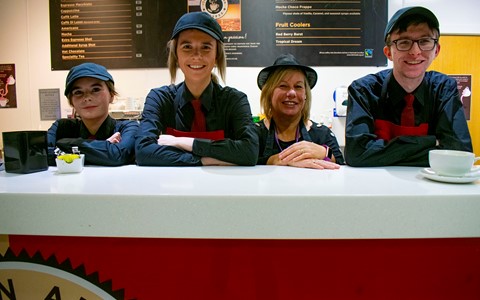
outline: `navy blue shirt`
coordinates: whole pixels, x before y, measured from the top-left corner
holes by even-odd
[[[305,126],[303,120],[300,123],[300,132],[299,141],[305,140],[306,141],[313,142],[320,145],[326,145],[331,148],[337,164],[344,164],[344,159],[335,136],[333,132],[328,127],[319,124],[312,121],[312,125],[308,131]],[[266,165],[270,156],[280,153],[282,150],[295,143],[297,141],[279,141],[282,148],[281,150],[275,139],[275,124],[272,119],[269,129],[266,127],[263,121],[257,122],[256,125],[257,133],[259,137],[260,146],[258,164],[261,165]]]
[[[388,141],[378,138],[375,132],[375,120],[384,120],[399,125],[402,111],[405,105],[403,99],[406,93],[396,81],[392,73],[391,69],[368,75],[353,82],[348,89],[349,96],[347,109],[345,158],[347,163],[352,166],[384,166],[389,165],[428,166],[428,151],[437,148],[467,151],[472,152],[472,144],[462,104],[460,99],[456,81],[444,74],[434,71],[426,72],[422,83],[414,92],[415,125],[428,124],[428,132],[425,136],[402,135]]]
[[[202,166],[201,157],[209,157],[238,165],[255,165],[258,157],[258,139],[256,135],[249,103],[245,94],[231,87],[223,87],[212,81],[200,97],[206,121],[206,131],[224,130],[224,139],[215,141],[207,139],[194,138],[192,152],[185,151],[176,147],[157,144],[160,133],[165,133],[167,128],[171,128],[182,131],[190,131],[194,115],[194,111],[191,101],[193,97],[183,82],[177,85],[165,86],[151,90],[147,96],[140,124],[140,128],[136,141],[136,157],[138,165],[163,166]]]
[[[109,166],[117,166],[134,163],[134,155],[135,135],[138,129],[138,122],[133,120],[125,121],[118,121],[109,116],[102,124],[94,137],[91,134],[80,119],[62,119],[56,120],[48,130],[48,153],[49,165],[55,166],[55,157],[54,150],[57,147],[66,153],[72,153],[72,147],[76,146],[82,154],[85,154],[85,164]],[[111,143],[105,140],[112,136],[116,131],[121,134],[121,143]]]

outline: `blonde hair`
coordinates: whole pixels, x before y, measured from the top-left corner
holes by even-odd
[[[267,119],[271,120],[273,114],[272,111],[272,99],[275,88],[276,88],[285,76],[294,71],[301,71],[304,75],[305,92],[306,94],[305,104],[302,110],[302,118],[304,123],[306,124],[310,118],[310,112],[312,99],[311,94],[311,89],[308,83],[305,72],[301,68],[291,67],[279,67],[270,74],[265,83],[262,89],[260,99],[260,103],[262,111]]]
[[[178,58],[176,53],[177,47],[178,38],[178,34],[174,39],[170,40],[167,44],[168,59],[167,60],[167,66],[169,70],[172,84],[176,82],[176,76],[178,68]],[[226,82],[226,56],[223,42],[216,40],[216,65],[217,71],[221,78],[224,83]],[[218,77],[212,72],[212,80],[217,83],[219,83]]]

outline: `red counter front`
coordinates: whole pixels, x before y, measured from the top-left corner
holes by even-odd
[[[43,173],[16,176],[0,172],[0,299],[310,299],[480,299],[480,190],[477,182],[463,185],[437,183],[420,177],[418,168],[386,168],[358,169],[345,167],[337,171],[319,171],[288,168],[147,168],[129,166],[120,168],[85,168],[82,173],[71,176],[60,176],[53,170]],[[91,289],[86,293],[71,284],[84,280]],[[109,295],[98,296],[90,286],[95,286]],[[371,189],[370,181],[384,182],[376,189]],[[42,273],[50,273],[47,280],[37,276]]]
[[[9,236],[10,247],[17,256],[24,248],[31,257],[38,251],[46,260],[53,255],[59,263],[69,260],[73,270],[83,264],[86,275],[98,272],[99,282],[112,281],[112,290],[123,290],[125,299],[400,299],[480,299],[480,238],[445,239],[355,240],[260,240],[162,239],[70,237],[20,236]],[[0,282],[6,287],[5,279],[0,271]]]

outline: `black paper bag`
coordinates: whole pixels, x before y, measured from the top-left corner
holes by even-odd
[[[3,132],[4,156],[5,171],[12,173],[30,173],[48,170],[47,149],[47,131],[17,131],[15,132]]]

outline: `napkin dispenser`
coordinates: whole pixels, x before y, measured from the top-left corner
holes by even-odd
[[[11,173],[23,173],[23,174],[43,171],[48,169],[47,150],[47,131],[16,131],[14,132],[3,132],[4,156],[5,171]]]

